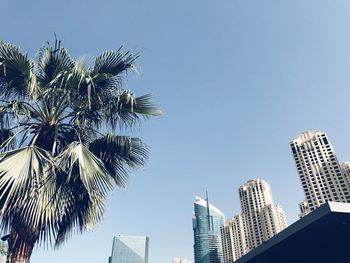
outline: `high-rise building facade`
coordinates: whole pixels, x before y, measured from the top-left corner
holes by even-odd
[[[347,184],[349,190],[350,192],[350,162],[345,162],[340,164],[342,172],[343,172],[344,178]]]
[[[220,227],[224,224],[224,216],[222,212],[208,202],[208,198],[205,200],[201,198],[197,197],[194,204],[194,214],[192,222],[193,223],[194,239],[194,253],[195,263],[223,263],[223,257],[222,248]]]
[[[261,208],[273,203],[273,201],[270,187],[265,181],[256,179],[254,180],[250,180],[239,188],[239,195],[242,212],[243,214],[252,212],[260,210]]]
[[[314,210],[327,201],[342,202],[350,202],[350,198],[349,183],[347,175],[350,174],[349,170],[347,170],[348,165],[346,163],[341,165],[336,156],[333,148],[326,134],[319,131],[306,131],[301,134],[291,141],[290,145],[298,173],[303,189],[305,196],[305,202],[303,202],[299,205],[301,210],[300,216],[303,216]]]
[[[287,225],[285,215],[282,208],[278,205],[273,204],[273,200],[270,186],[265,181],[257,179],[250,180],[239,188],[239,194],[242,212],[242,214],[236,216],[230,220],[226,221],[224,226],[221,228],[224,257],[224,263],[232,263],[279,232],[288,226]]]
[[[299,217],[301,218],[305,216],[306,215],[311,212],[309,208],[308,204],[306,200],[304,200],[300,203],[299,204],[299,208],[300,212]]]
[[[109,258],[109,263],[148,263],[149,238],[144,236],[127,236],[119,235],[114,237],[113,241],[112,252],[111,256]]]
[[[229,263],[233,262],[244,255],[250,251],[247,244],[248,240],[247,235],[247,228],[246,219],[245,215],[241,214],[235,216],[231,219],[226,221],[224,225],[221,229],[222,235],[222,241],[224,260],[225,263]]]

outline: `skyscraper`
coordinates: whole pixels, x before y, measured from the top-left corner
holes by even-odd
[[[148,258],[149,238],[142,236],[127,236],[119,235],[114,237],[113,241],[112,252],[111,256],[109,258],[109,263],[148,263]]]
[[[224,260],[225,263],[229,263],[233,262],[244,255],[249,252],[248,241],[247,235],[248,235],[247,231],[246,216],[241,214],[235,216],[231,219],[226,221],[224,225],[221,229],[222,235],[222,241]]]
[[[270,187],[265,181],[257,179],[250,180],[239,188],[239,194],[242,214],[236,216],[230,220],[226,221],[224,226],[221,228],[224,257],[224,262],[229,263],[233,262],[276,234],[286,228],[287,224],[283,210],[280,206],[273,204],[273,200]]]
[[[347,163],[340,165],[336,156],[333,148],[326,134],[319,131],[306,131],[301,134],[291,141],[290,145],[305,196],[305,202],[303,202],[299,205],[301,210],[300,216],[303,216],[314,210],[327,201],[344,202],[350,202],[349,183],[347,176],[349,172]]]
[[[347,184],[349,192],[350,192],[350,162],[345,162],[340,164],[342,172],[343,172],[344,178]]]
[[[349,246],[350,226],[350,204],[346,203],[332,202],[327,202],[312,212],[306,217],[302,218],[266,242],[237,260],[234,263],[319,263],[338,263],[349,262],[350,254]]]
[[[223,259],[220,228],[224,223],[224,214],[211,204],[209,203],[208,198],[205,200],[201,198],[197,197],[196,198],[194,205],[193,227],[194,235],[194,251],[195,263],[223,263]]]

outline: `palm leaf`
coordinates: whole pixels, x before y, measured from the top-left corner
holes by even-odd
[[[52,165],[52,162],[49,153],[35,146],[30,146],[24,148],[8,152],[2,154],[0,162],[0,203],[10,205],[14,205],[25,198],[28,193],[28,189],[32,189],[31,194],[39,190],[47,176],[47,168]],[[4,204],[0,209],[7,208]]]
[[[39,50],[38,59],[38,65],[36,74],[39,82],[42,88],[48,88],[56,85],[60,85],[61,79],[65,74],[67,72],[71,72],[75,65],[74,60],[70,56],[66,49],[61,46],[61,41],[55,40],[55,45],[53,48],[49,43],[43,47]]]
[[[104,210],[104,202],[106,197],[106,193],[113,188],[112,182],[104,165],[91,151],[82,144],[78,142],[73,142],[68,146],[66,150],[57,157],[58,164],[62,171],[58,175],[57,188],[58,190],[55,195],[54,200],[55,205],[60,213],[60,217],[56,220],[56,226],[57,234],[55,238],[55,246],[59,246],[65,241],[76,226],[79,227],[80,232],[88,230],[89,226],[94,226],[101,220]]]
[[[39,241],[39,238],[46,241],[51,238],[54,232],[57,215],[57,209],[54,209],[49,205],[55,191],[49,191],[50,187],[53,189],[49,183],[54,177],[54,161],[48,152],[35,146],[30,146],[21,149],[1,154],[0,165],[0,212],[2,219],[0,222],[0,228],[4,233],[14,229],[24,242],[28,242]],[[12,253],[16,253],[17,247],[11,249]]]
[[[89,150],[93,153],[103,162],[106,169],[114,180],[117,186],[121,187],[125,187],[127,183],[128,179],[128,172],[129,168],[138,168],[143,167],[146,162],[148,157],[149,151],[148,147],[138,138],[133,138],[125,136],[116,136],[109,133],[102,137],[97,139],[93,141],[89,144]]]
[[[81,233],[88,230],[93,226],[100,222],[103,216],[105,197],[93,198],[92,199],[79,179],[64,184],[55,195],[55,205],[58,209],[60,217],[55,220],[56,224],[55,246],[57,247],[64,243],[75,229]]]
[[[136,113],[141,114],[144,116],[160,116],[163,114],[161,110],[157,107],[155,105],[151,94],[147,94],[139,97],[136,97],[135,100],[134,105],[131,105],[130,103],[130,110]]]
[[[134,63],[139,56],[139,54],[133,54],[129,52],[124,53],[120,52],[122,47],[115,51],[106,51],[101,54],[96,58],[94,67],[92,71],[93,76],[104,74],[112,76],[116,76],[120,74],[128,69],[134,69]]]
[[[90,195],[79,177],[74,180],[61,182],[57,182],[56,178],[50,177],[37,196],[38,197],[27,200],[27,210],[17,213],[16,217],[24,221],[27,228],[31,229],[34,233],[39,230],[37,239],[40,243],[53,245],[57,247],[64,243],[74,231],[78,231],[82,233],[87,230],[89,225],[95,225],[101,220],[103,215],[105,198],[97,195]],[[61,170],[61,176],[65,173]]]
[[[11,130],[7,129],[0,129],[0,151],[6,151],[11,150],[15,145],[15,141],[11,138],[14,138],[14,134]]]
[[[21,53],[17,47],[13,45],[8,43],[0,42],[0,94],[5,98],[11,98],[22,97],[28,95],[28,90],[30,83],[32,79],[31,68],[31,63],[28,58],[26,54]]]
[[[67,181],[76,180],[80,180],[84,186],[86,190],[91,197],[99,198],[100,196],[104,197],[108,190],[112,189],[111,181],[102,162],[87,148],[82,144],[78,142],[72,142],[57,158],[57,163],[63,170],[67,172]]]
[[[104,113],[105,118],[108,124],[109,124],[114,128],[119,124],[120,128],[127,127],[131,127],[140,121],[140,116],[147,118],[150,116],[158,116],[162,115],[162,111],[154,105],[152,96],[149,94],[138,97],[135,97],[133,93],[129,91],[123,91],[122,93],[105,101],[102,110]]]
[[[127,70],[135,70],[135,62],[139,55],[140,54],[133,54],[130,52],[122,53],[121,50],[122,47],[115,51],[108,51],[104,52],[97,57],[95,61],[95,65],[91,71],[90,85],[93,94],[98,100],[103,101],[107,98],[111,96],[116,92],[121,90],[121,85],[122,81],[121,74],[127,72]]]
[[[24,122],[28,122],[29,119],[42,119],[42,115],[31,105],[24,101],[11,100],[13,101],[3,101],[3,103],[0,107],[0,128],[9,127],[10,127],[14,124],[18,125],[20,123]]]

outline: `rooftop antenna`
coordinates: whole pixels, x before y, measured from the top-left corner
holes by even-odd
[[[206,198],[207,208],[209,209],[209,202],[208,191],[206,188]],[[208,210],[208,211],[209,211],[210,210]]]
[[[212,223],[212,219],[210,215],[209,203],[208,190],[206,190],[206,198],[207,210],[208,224],[208,228],[209,230],[213,230]]]

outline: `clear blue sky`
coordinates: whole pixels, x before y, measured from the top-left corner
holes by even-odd
[[[350,2],[346,0],[293,0],[178,0],[174,1],[160,0],[39,1],[0,0],[0,39],[18,45],[32,56],[47,39],[52,41],[54,31],[62,39],[65,46],[76,57],[84,54],[95,55],[104,50],[116,49],[123,43],[127,49],[143,52],[139,61],[140,75],[129,75],[127,86],[138,94],[153,93],[166,115],[144,123],[142,129],[133,132],[133,136],[139,136],[153,148],[148,166],[132,175],[128,189],[111,194],[104,220],[93,232],[81,236],[76,234],[58,251],[35,250],[32,263],[107,262],[111,249],[113,235],[150,235],[150,263],[170,263],[175,256],[193,259],[193,237],[191,221],[195,195],[204,196],[207,188],[212,202],[229,218],[240,212],[237,188],[250,178],[261,178],[270,183],[275,201],[283,206],[290,224],[297,219],[298,205],[303,196],[288,144],[291,139],[304,130],[317,129],[327,132],[340,161],[350,160],[350,123]]]

